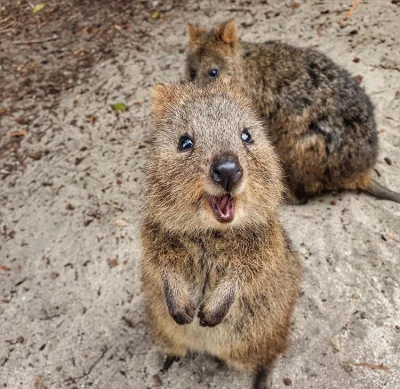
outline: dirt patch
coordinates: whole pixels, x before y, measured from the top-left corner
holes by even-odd
[[[156,23],[168,17],[179,2],[168,1],[158,6],[158,2],[142,1],[107,1],[103,0],[87,1],[47,1],[39,12],[35,12],[34,4],[28,1],[14,1],[8,0],[0,5],[0,95],[2,99],[0,106],[0,153],[0,160],[11,154],[12,158],[3,169],[10,172],[17,166],[23,166],[27,156],[19,151],[20,142],[29,130],[38,108],[50,111],[56,109],[60,102],[60,94],[85,83],[95,65],[118,55],[122,48],[134,52],[141,52],[151,40],[151,31]],[[11,128],[19,132],[19,136],[6,136],[6,131]]]

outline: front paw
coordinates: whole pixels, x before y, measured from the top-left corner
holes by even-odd
[[[200,325],[203,327],[214,327],[222,322],[227,313],[230,307],[222,305],[218,306],[213,309],[206,304],[202,304],[200,308],[198,314],[200,321]]]
[[[182,325],[188,324],[192,323],[194,318],[195,312],[195,307],[192,302],[191,303],[190,301],[185,304],[180,306],[176,306],[172,308],[169,312],[172,317],[177,324]]]

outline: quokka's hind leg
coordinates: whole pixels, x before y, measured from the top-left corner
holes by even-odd
[[[218,370],[219,369],[223,369],[222,368],[226,367],[226,362],[221,359],[215,356],[212,356],[212,358],[217,365]]]
[[[285,203],[289,205],[304,205],[308,203],[309,199],[308,197],[297,198],[296,196],[291,194],[289,195],[285,194],[284,199]]]
[[[257,372],[254,382],[253,389],[272,389],[272,385],[271,374],[272,368],[270,367],[266,367],[261,369]]]
[[[288,189],[286,189],[284,193],[284,200],[286,204],[291,205],[303,205],[307,203],[308,203],[309,198],[307,197],[300,197],[296,196],[293,192]]]
[[[169,369],[172,365],[174,362],[178,362],[179,361],[181,357],[173,355],[167,355],[164,361],[163,366],[161,370],[163,373],[169,370]]]
[[[187,354],[187,350],[188,351],[185,347],[176,345],[175,347],[168,347],[164,348],[164,352],[166,356],[164,360],[163,365],[161,371],[161,373],[163,373],[169,370],[169,369],[173,364],[173,363],[178,361]]]

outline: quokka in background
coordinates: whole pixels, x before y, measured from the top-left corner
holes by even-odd
[[[267,126],[268,134],[282,162],[289,191],[285,194],[288,201],[294,203],[305,203],[309,197],[323,192],[344,189],[365,191],[378,198],[390,200],[400,203],[400,195],[384,187],[372,178],[378,154],[378,138],[372,103],[362,88],[355,82],[350,74],[320,52],[306,48],[298,48],[276,41],[253,43],[239,41],[235,21],[231,20],[211,28],[189,25],[189,50],[187,58],[187,79],[211,82],[221,75],[228,76],[252,98]]]

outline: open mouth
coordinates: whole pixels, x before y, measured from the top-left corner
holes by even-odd
[[[234,217],[234,200],[230,194],[226,194],[220,197],[209,196],[209,202],[216,218],[220,222],[224,223],[228,223],[232,221]]]

